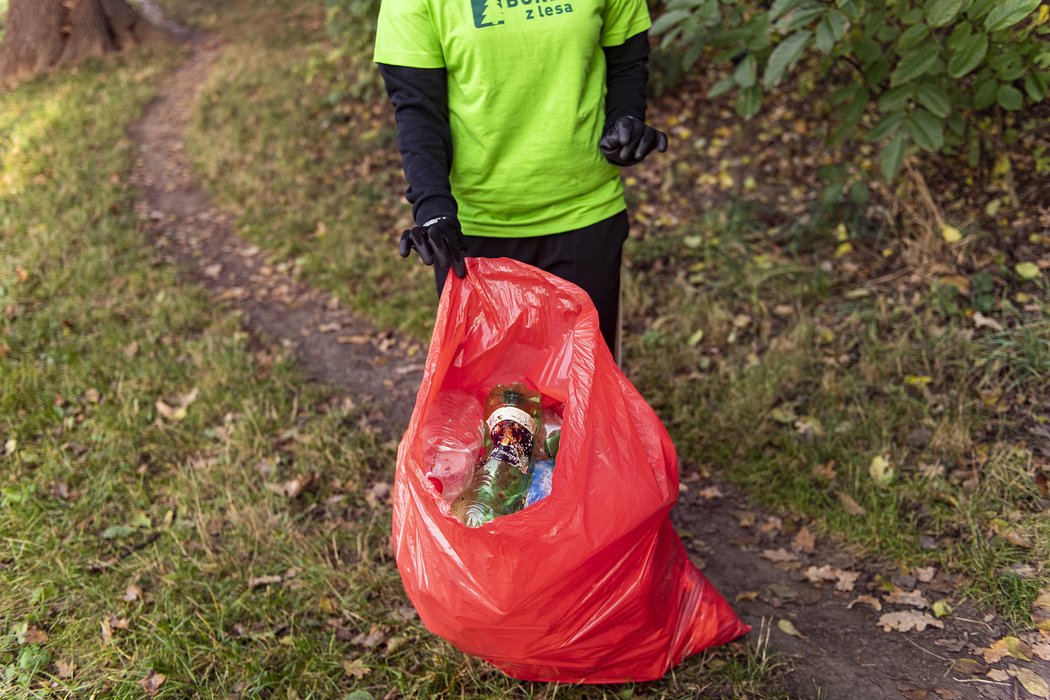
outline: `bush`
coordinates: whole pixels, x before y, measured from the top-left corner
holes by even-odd
[[[371,51],[374,40],[380,0],[325,0],[327,30],[336,46],[348,51]]]
[[[729,0],[669,0],[665,11],[655,22],[651,33],[663,36],[662,47],[681,50],[685,69],[691,68],[710,47],[717,62],[733,67],[709,92],[713,96],[737,92],[736,111],[746,118],[759,113],[765,93],[779,86],[800,64],[817,73],[814,78],[831,82],[830,100],[838,119],[830,138],[833,145],[860,138],[882,143],[881,171],[889,181],[896,177],[908,152],[916,148],[949,153],[969,143],[975,114],[995,107],[1012,113],[1044,100],[1050,92],[1050,5],[1044,0],[937,0],[890,2],[859,0],[777,0],[771,4]],[[876,118],[864,119],[874,105]]]

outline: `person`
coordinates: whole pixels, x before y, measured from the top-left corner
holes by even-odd
[[[622,248],[630,230],[619,169],[641,163],[652,151],[667,151],[667,136],[646,123],[650,17],[645,0],[382,0],[378,18],[374,55],[394,110],[398,143],[415,225],[400,236],[399,255],[407,258],[414,249],[424,264],[433,265],[439,295],[450,269],[461,278],[465,276],[464,256],[514,258],[571,281],[587,292],[597,308],[602,336],[617,359]]]

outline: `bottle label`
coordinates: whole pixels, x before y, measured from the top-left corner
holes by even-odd
[[[536,422],[529,414],[513,406],[503,406],[494,410],[486,422],[493,447],[490,458],[496,458],[511,465],[523,473],[528,471],[536,427]]]

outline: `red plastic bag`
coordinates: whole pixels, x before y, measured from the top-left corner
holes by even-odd
[[[423,378],[410,424],[400,444],[393,496],[393,541],[404,588],[427,628],[465,652],[483,659],[521,680],[602,683],[653,680],[694,652],[732,640],[749,630],[689,559],[668,515],[678,496],[677,456],[668,434],[651,408],[617,367],[600,334],[596,312],[586,293],[574,285],[512,259],[468,259],[468,276],[462,281],[451,274],[442,295]],[[549,403],[565,403],[552,495],[525,509],[472,530],[449,514],[449,507],[426,478],[418,431],[429,406],[441,392],[459,388],[482,399],[492,386],[522,378],[538,389]]]

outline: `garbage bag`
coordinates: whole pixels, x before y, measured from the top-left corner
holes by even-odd
[[[520,680],[603,683],[653,680],[690,655],[749,631],[707,579],[691,563],[668,515],[679,494],[676,451],[660,420],[615,363],[601,335],[595,307],[581,288],[533,267],[511,260],[470,258],[465,280],[450,275],[442,295],[413,415],[399,446],[393,496],[392,538],[403,586],[426,628],[464,652],[486,661]],[[482,400],[493,385],[523,380],[540,391],[546,405],[564,404],[560,445],[550,496],[529,507],[472,530],[455,518],[426,475],[419,432],[428,408],[443,391],[464,391]]]

